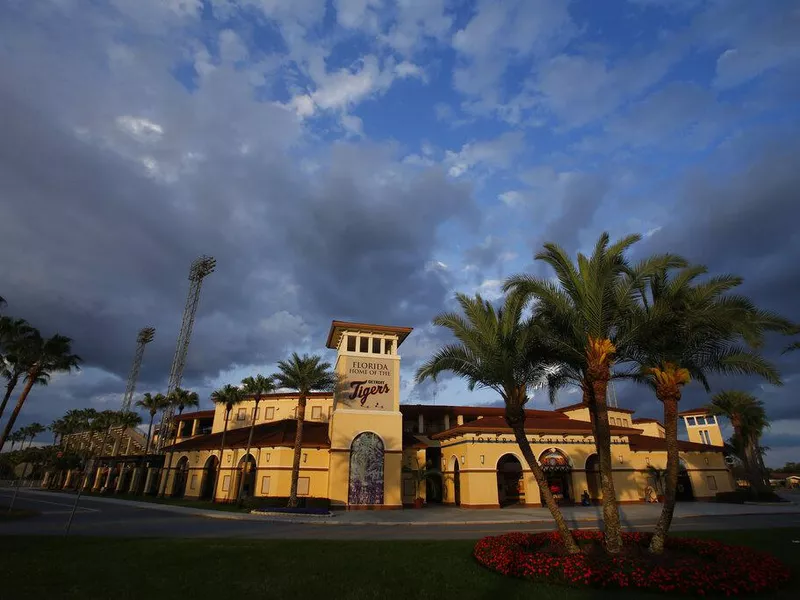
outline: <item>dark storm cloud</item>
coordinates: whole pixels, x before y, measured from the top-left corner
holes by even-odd
[[[340,146],[330,152],[310,150],[308,137],[291,112],[271,103],[255,101],[251,81],[269,75],[268,65],[250,73],[222,59],[203,58],[196,47],[154,38],[134,52],[118,41],[131,33],[128,25],[91,15],[64,15],[42,20],[20,18],[13,27],[0,14],[0,118],[5,126],[0,142],[0,294],[10,302],[7,312],[26,318],[47,334],[58,331],[75,339],[75,351],[84,358],[85,374],[39,391],[27,417],[49,420],[71,407],[101,402],[123,392],[138,329],[149,324],[157,328],[156,339],[146,350],[139,392],[164,388],[188,287],[187,274],[191,261],[201,253],[216,256],[218,269],[205,281],[184,380],[200,389],[219,372],[238,365],[271,363],[307,338],[321,351],[331,318],[348,318],[414,326],[427,324],[444,303],[451,284],[447,274],[426,269],[438,242],[438,226],[452,218],[476,220],[469,187],[449,182],[440,170],[414,171],[399,165],[389,148]],[[188,91],[171,76],[178,60],[194,62],[197,89]],[[309,156],[314,170],[296,156]]]

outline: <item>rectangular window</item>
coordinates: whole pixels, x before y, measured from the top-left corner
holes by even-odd
[[[264,476],[263,478],[262,476],[261,489],[261,494],[263,495],[267,495],[269,494],[270,484],[270,477],[268,476]]]
[[[230,482],[231,476],[229,475],[225,475],[223,479],[222,487],[222,491],[226,492],[229,491],[230,487]]]
[[[717,423],[716,416],[708,416],[707,419],[707,423],[711,425],[716,425]]]
[[[237,414],[237,421],[241,421],[246,419],[246,408],[239,408]]]
[[[274,414],[275,410],[274,407],[267,407],[265,410],[265,420],[269,421],[274,419]]]
[[[624,425],[625,427],[629,427],[629,422],[627,418],[625,419],[624,420]]]
[[[380,354],[381,350],[380,345],[381,347],[381,339],[379,338],[373,338],[372,341],[372,353],[379,354]]]
[[[707,475],[707,482],[709,490],[715,491],[718,489],[716,480],[714,476],[709,475],[708,477]]]
[[[254,413],[254,421],[256,421],[256,423],[259,419],[260,413],[260,407],[256,407]]]
[[[688,417],[687,420],[687,424],[690,426],[695,426],[696,424],[696,422],[695,417]]]
[[[198,476],[195,474],[193,474],[191,478],[190,487],[192,490],[196,489],[197,480]]]
[[[297,491],[298,495],[306,496],[309,494],[310,482],[310,477],[299,477],[298,480],[298,484]]]
[[[355,352],[356,350],[356,337],[352,335],[348,335],[347,338],[347,351],[350,352]]]
[[[369,338],[365,336],[363,336],[359,338],[360,342],[359,347],[360,352],[364,353],[368,353],[369,351]]]
[[[698,416],[696,419],[697,425],[706,425],[706,421],[705,417],[701,416]]]
[[[312,419],[315,420],[319,420],[321,419],[321,415],[322,407],[320,406],[313,406],[312,409]]]
[[[393,348],[393,340],[389,339],[386,339],[385,342],[384,354],[388,355],[392,354]]]

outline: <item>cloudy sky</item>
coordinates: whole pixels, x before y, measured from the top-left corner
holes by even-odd
[[[0,294],[10,302],[6,312],[27,318],[44,332],[69,335],[85,362],[80,374],[60,377],[32,394],[18,423],[49,422],[71,407],[118,408],[140,327],[156,326],[156,340],[147,349],[138,392],[164,390],[185,299],[189,263],[201,253],[216,256],[218,269],[205,283],[184,381],[207,401],[211,389],[256,372],[271,373],[275,362],[292,350],[322,352],[332,318],[416,327],[404,348],[404,401],[464,404],[495,401],[489,392],[469,393],[453,379],[418,390],[411,381],[412,370],[444,337],[428,325],[459,290],[497,298],[504,276],[525,270],[546,273],[532,255],[546,241],[556,241],[572,252],[589,249],[600,232],[644,234],[637,255],[668,248],[718,271],[742,274],[747,293],[764,306],[800,321],[800,158],[800,2],[789,0],[466,1],[450,0],[7,0],[0,4]],[[767,349],[786,377],[783,389],[746,379],[714,382],[716,389],[735,386],[754,391],[767,402],[774,426],[767,438],[770,465],[800,459],[800,354],[779,356],[783,340],[772,340]],[[655,417],[661,409],[644,389],[618,386],[620,403]],[[689,388],[683,405],[688,408],[705,402],[703,391]]]

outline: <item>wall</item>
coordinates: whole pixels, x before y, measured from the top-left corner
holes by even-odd
[[[256,425],[285,419],[296,418],[295,409],[298,403],[298,398],[294,397],[274,398],[263,400],[259,403],[259,412]],[[333,403],[333,395],[329,397],[311,397],[307,398],[306,421],[329,422],[329,411],[332,411]],[[250,426],[255,402],[250,399],[234,406],[231,411],[227,430]],[[225,409],[224,405],[214,405],[215,414],[212,433],[217,433],[223,431],[224,427]],[[315,407],[320,407],[320,419],[312,419]],[[273,409],[272,419],[267,419],[268,408]],[[239,420],[240,409],[244,409],[244,418]]]

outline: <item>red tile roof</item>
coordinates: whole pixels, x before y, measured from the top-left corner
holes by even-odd
[[[197,411],[188,413],[184,413],[180,415],[175,415],[175,421],[181,421],[199,419],[208,419],[214,417],[215,412],[212,408],[212,410]]]
[[[525,418],[525,433],[535,433],[592,434],[591,423],[572,419],[533,416]],[[508,433],[512,431],[503,417],[487,417],[432,435],[431,439],[443,439],[457,436],[467,433]],[[626,427],[620,427],[611,425],[611,433],[615,435],[627,435],[640,434],[642,430]]]
[[[254,426],[253,432],[252,447],[293,447],[296,431],[296,419],[286,419]],[[327,448],[331,446],[328,436],[328,424],[306,421],[303,428],[303,447]],[[167,447],[168,451],[179,451],[219,449],[223,432],[211,434],[192,438]],[[228,430],[225,439],[225,448],[246,448],[250,430],[248,426]]]
[[[565,412],[582,408],[588,407],[588,405],[582,402],[555,409],[558,412]],[[630,409],[618,408],[608,406],[608,411],[611,412],[612,411],[632,414],[636,411]]]
[[[413,328],[359,323],[341,321],[333,320],[326,343],[326,348],[336,349],[339,337],[343,332],[343,330],[352,330],[357,331],[395,333],[398,337],[397,346],[401,345],[406,338],[413,330]]]
[[[404,417],[413,417],[421,414],[428,417],[444,416],[446,414],[453,416],[479,416],[484,417],[505,416],[505,407],[483,406],[464,406],[442,405],[408,404],[400,404],[400,410]],[[526,415],[532,417],[534,416],[568,420],[568,416],[552,411],[536,409],[526,409]]]
[[[667,451],[666,439],[656,437],[640,435],[629,435],[629,444],[632,451]],[[712,452],[723,452],[724,447],[679,440],[678,445],[679,450],[683,451]]]

